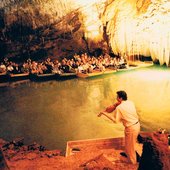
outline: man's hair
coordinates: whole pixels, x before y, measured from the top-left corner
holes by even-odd
[[[122,100],[127,100],[127,95],[125,91],[117,91],[117,94],[119,98],[122,98]]]

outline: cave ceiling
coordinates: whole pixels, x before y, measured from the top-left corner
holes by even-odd
[[[158,60],[161,65],[164,64],[169,65],[170,51],[170,0],[1,0],[0,5],[0,55],[1,59],[5,57],[11,58],[15,57],[21,59],[34,58],[36,59],[46,57],[46,56],[55,57],[71,56],[77,53],[87,52],[92,53],[97,49],[101,49],[103,53],[108,52],[108,53],[112,52],[116,55],[143,56],[151,56],[153,61]]]

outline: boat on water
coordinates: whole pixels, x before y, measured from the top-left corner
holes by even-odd
[[[4,73],[0,73],[0,83],[1,83],[9,81],[9,76],[8,78],[7,72],[2,72]]]
[[[56,76],[56,74],[54,73],[47,73],[45,74],[30,74],[30,79],[33,81],[43,81],[54,80]]]
[[[117,72],[116,69],[106,69],[103,73],[103,75],[111,74]]]
[[[78,73],[77,72],[77,77],[80,78],[86,78],[98,76],[103,75],[103,72],[99,71],[96,71],[92,73],[80,73],[82,72]]]
[[[71,73],[72,72],[68,73],[56,73],[56,79],[58,80],[62,80],[69,79],[76,78],[76,73],[75,72]]]
[[[89,149],[90,151],[94,149],[95,150],[107,150],[115,148],[113,149],[117,150],[124,150],[125,140],[126,139],[122,136],[119,137],[107,138],[88,139],[82,140],[68,141],[66,147],[66,157],[67,157],[76,153],[79,152],[87,151]],[[138,136],[137,140],[138,140],[136,144],[136,150],[141,156],[142,152],[143,144],[143,140],[152,135],[152,132],[147,132],[141,131]]]
[[[115,138],[109,138],[93,139],[81,140],[73,141],[69,141],[67,142],[66,151],[66,157],[67,157],[81,151],[81,152],[86,150],[88,148],[92,149],[92,150],[96,148],[101,149],[99,150],[107,149],[111,149],[113,148],[119,150],[123,150],[124,148],[124,137],[119,137]]]
[[[139,68],[152,66],[153,64],[153,62],[135,62],[133,63],[129,63],[126,68],[121,68],[117,69],[113,68],[108,68],[104,71],[95,70],[91,73],[84,73],[80,72],[78,73],[74,72],[64,73],[50,73],[40,74],[22,73],[8,73],[6,72],[0,73],[0,83],[4,83],[9,81],[17,81],[22,80],[29,79],[33,81],[40,81],[57,80],[63,80],[70,79],[78,77],[79,78],[88,78],[105,75],[108,75],[116,72],[127,71]]]
[[[4,72],[2,73],[0,73],[0,76],[4,76],[8,73]]]
[[[98,76],[110,74],[114,73],[117,71],[114,69],[107,69],[104,71],[94,71],[91,73],[80,73],[82,72],[78,73],[77,72],[77,77],[82,78],[88,78]]]
[[[153,66],[153,62],[151,61],[146,61],[148,62],[144,61],[146,62],[138,62],[128,63],[130,64],[126,65],[126,68],[123,68],[117,69],[118,72],[123,71],[131,70],[140,68],[144,67],[148,67]]]
[[[20,80],[29,79],[29,73],[14,73],[16,74],[12,73],[10,73],[8,74],[9,78],[9,81],[15,81]]]
[[[68,141],[66,147],[66,157],[73,155],[79,152],[87,152],[88,149],[91,153],[92,150],[108,150],[112,149],[117,150],[124,150],[125,142],[125,138],[122,136],[119,137],[107,138],[88,139],[82,140]],[[151,136],[152,133],[151,132],[147,132],[141,131],[139,135],[138,136],[138,141],[136,144],[136,151],[141,155],[142,153],[143,143],[142,141],[149,136]]]

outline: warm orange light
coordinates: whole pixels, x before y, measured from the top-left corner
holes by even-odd
[[[82,23],[84,30],[85,34],[85,38],[92,40],[99,41],[103,38],[103,26],[106,26],[106,31],[109,38],[109,44],[115,54],[119,54],[123,55],[126,54],[130,56],[138,55],[151,56],[153,60],[158,60],[162,66],[165,62],[168,67],[170,60],[170,0],[162,0],[156,1],[152,0],[149,2],[144,1],[138,2],[135,0],[117,0],[113,1],[103,0],[63,0],[60,6],[56,4],[58,8],[63,6],[68,9],[64,11],[72,11],[75,9],[80,11],[83,16]],[[58,3],[58,0],[53,0]],[[58,16],[60,14],[58,9]],[[60,11],[63,11],[63,10],[62,7]]]
[[[99,14],[101,14],[101,8],[98,8],[99,3],[103,2],[102,1],[96,0],[89,0],[85,1],[79,0],[78,3],[86,4],[81,8],[83,17],[83,23],[84,27],[85,35],[86,38],[91,40],[98,41],[102,39],[102,35],[103,33],[101,27],[102,29],[102,23],[100,19],[99,18]]]
[[[123,54],[125,53],[129,55],[138,55],[151,56],[153,60],[158,59],[162,66],[165,62],[168,67],[170,60],[170,3],[168,0],[160,1],[151,1],[150,5],[147,8],[145,13],[140,13],[137,9],[137,7],[134,2],[130,1],[123,0],[121,1],[116,1],[111,4],[107,8],[105,15],[105,22],[107,22],[109,26],[107,30],[110,38],[110,42],[113,52]]]
[[[160,70],[159,72],[159,70],[155,71],[156,70],[152,71],[148,71],[148,69],[145,73],[145,71],[138,73],[140,72],[133,73],[138,75],[137,76],[137,78],[138,76],[141,81],[142,79],[146,81],[146,80],[153,81],[151,82],[157,81],[159,82],[163,80],[170,80],[170,72],[166,71],[166,72]]]

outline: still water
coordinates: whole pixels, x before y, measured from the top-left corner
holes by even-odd
[[[169,104],[170,100],[170,68],[157,66],[152,66],[152,67],[116,73],[102,77],[87,79],[76,79],[61,81],[35,82],[28,82],[21,84],[10,84],[9,86],[0,88],[0,138],[11,140],[17,137],[24,137],[26,144],[30,144],[35,141],[40,144],[46,146],[47,149],[61,149],[65,150],[67,141],[74,140],[98,138],[115,137],[123,135],[123,126],[120,124],[115,124],[103,117],[97,117],[97,114],[107,106],[115,102],[116,100],[116,91],[121,90],[125,90],[127,93],[130,100],[134,101],[141,121],[141,127],[143,131],[149,131],[156,130],[160,127],[165,128],[170,132],[170,108]]]

